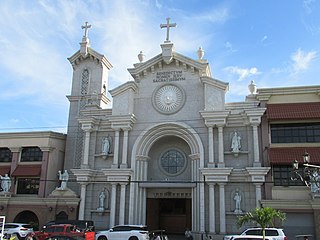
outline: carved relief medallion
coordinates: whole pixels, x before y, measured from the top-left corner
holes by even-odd
[[[172,114],[180,110],[183,105],[185,101],[185,95],[183,90],[177,86],[172,84],[169,84],[162,86],[154,91],[153,96],[153,105],[157,111],[158,111],[164,114]]]

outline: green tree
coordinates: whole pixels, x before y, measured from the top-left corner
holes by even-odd
[[[237,222],[238,226],[241,227],[245,224],[251,222],[258,224],[262,229],[263,239],[265,240],[265,228],[270,227],[274,227],[274,221],[278,219],[279,221],[280,219],[281,223],[286,219],[286,215],[282,212],[269,207],[264,207],[266,208],[257,208],[248,212],[244,215],[238,217]]]

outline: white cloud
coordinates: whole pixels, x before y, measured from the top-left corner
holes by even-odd
[[[307,14],[311,14],[313,9],[311,8],[313,8],[312,4],[315,3],[315,0],[304,0],[303,2],[303,6]]]
[[[233,44],[228,41],[226,43],[225,41],[224,47],[230,52],[235,52],[238,50],[234,49]]]
[[[266,41],[268,37],[267,37],[265,34],[261,40],[262,43]]]
[[[296,52],[292,54],[291,59],[293,61],[293,65],[292,63],[294,73],[299,73],[297,72],[303,71],[308,69],[311,62],[313,60],[316,58],[317,52],[315,51],[305,52],[303,51],[299,48]]]
[[[237,66],[230,66],[225,68],[224,69],[224,70],[232,74],[234,74],[238,76],[238,81],[241,81],[250,77],[254,75],[255,75],[259,74],[258,69],[256,67],[248,68],[241,68]]]

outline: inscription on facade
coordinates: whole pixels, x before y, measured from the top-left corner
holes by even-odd
[[[157,72],[154,79],[153,80],[154,83],[163,82],[183,81],[185,80],[185,76],[184,76],[182,71],[166,71],[164,72]]]

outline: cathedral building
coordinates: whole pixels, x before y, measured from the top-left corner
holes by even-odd
[[[265,167],[262,161],[261,140],[261,119],[267,108],[261,107],[255,96],[256,87],[253,81],[249,86],[250,93],[243,102],[226,103],[225,98],[229,83],[213,78],[209,63],[204,57],[203,48],[198,48],[196,60],[176,52],[169,35],[175,25],[168,18],[166,23],[160,26],[167,29],[165,41],[160,45],[161,49],[160,54],[145,60],[142,51],[138,56],[139,61],[127,70],[133,79],[113,89],[109,89],[108,76],[113,64],[102,54],[97,52],[90,46],[87,22],[83,27],[85,31],[79,50],[69,58],[73,71],[71,95],[67,96],[70,102],[70,107],[64,168],[70,172],[68,187],[81,197],[78,212],[79,219],[93,219],[97,229],[104,229],[120,224],[147,224],[149,229],[165,229],[169,233],[183,233],[187,227],[196,233],[222,234],[239,231],[236,224],[237,216],[262,205],[261,201],[264,197],[264,182],[271,167]],[[107,91],[111,94],[112,100],[107,97]]]

